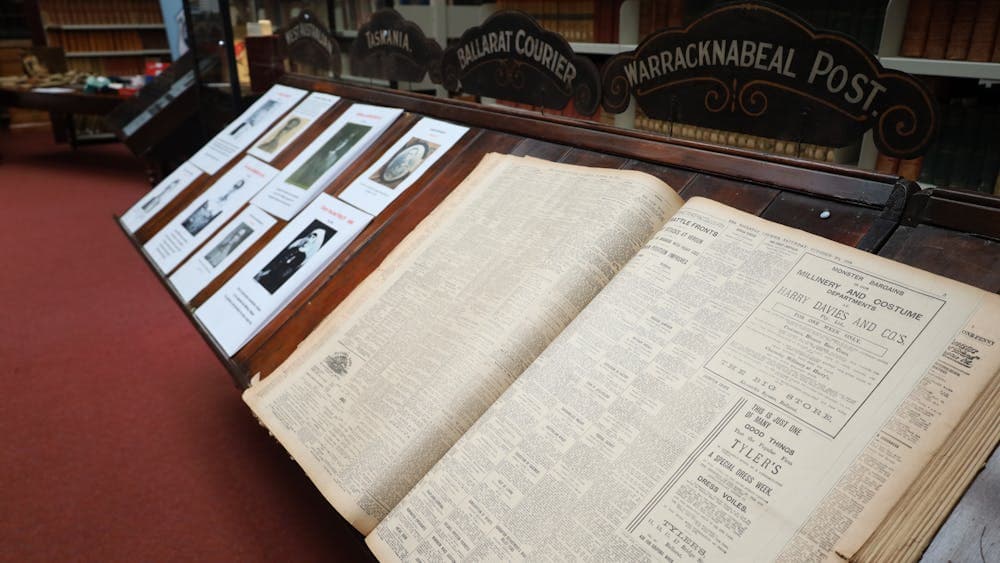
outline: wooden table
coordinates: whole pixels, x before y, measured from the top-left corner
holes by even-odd
[[[80,90],[72,92],[38,92],[30,89],[0,88],[0,106],[14,107],[50,111],[53,127],[53,133],[57,142],[68,142],[75,147],[83,140],[76,136],[72,118],[73,114],[106,115],[126,100],[116,94],[86,93]]]

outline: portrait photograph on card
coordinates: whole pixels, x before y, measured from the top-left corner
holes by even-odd
[[[318,220],[314,220],[287,246],[283,249],[258,272],[253,277],[258,283],[272,295],[306,263],[337,233],[335,229]]]
[[[369,179],[393,190],[414,171],[437,149],[440,145],[415,137],[409,141],[373,175]]]
[[[267,137],[254,148],[272,154],[280,152],[290,140],[294,138],[296,132],[308,125],[313,120],[302,116],[294,115],[289,117],[275,129],[273,133]]]
[[[371,126],[352,123],[347,123],[325,143],[304,163],[287,178],[287,183],[303,189],[308,189],[329,169],[335,164],[370,130]]]
[[[206,261],[214,268],[218,266],[241,243],[249,236],[253,233],[253,229],[246,223],[242,222],[234,229],[217,245],[210,250],[205,256]]]

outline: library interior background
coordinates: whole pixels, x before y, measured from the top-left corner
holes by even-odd
[[[554,543],[544,548],[495,523],[473,500],[419,543],[412,537],[426,514],[447,514],[434,495],[403,501],[406,510],[364,538],[392,507],[374,492],[354,501],[366,517],[349,516],[330,496],[359,493],[346,484],[322,485],[316,474],[363,470],[303,458],[334,446],[324,429],[298,428],[295,450],[274,426],[303,415],[311,399],[294,406],[262,406],[261,380],[300,368],[297,358],[357,310],[374,317],[458,283],[414,266],[404,255],[423,253],[436,228],[461,224],[481,200],[447,198],[509,174],[580,174],[580,183],[637,182],[641,171],[670,186],[681,201],[701,196],[785,226],[959,282],[991,307],[1000,288],[1000,0],[936,0],[715,2],[707,0],[1,0],[0,22],[0,258],[0,359],[8,370],[0,385],[0,560],[436,560],[577,558],[551,523],[536,528]],[[1000,354],[993,339],[999,318],[987,318],[943,344],[942,357],[964,369],[992,370],[941,434],[955,445],[928,450],[934,460],[954,458],[891,502],[898,519],[878,529],[888,546],[854,545],[856,561],[1000,561]],[[648,506],[670,499],[717,520],[724,532],[682,533],[667,519],[642,527],[667,508],[607,507],[608,533],[643,538],[621,552],[588,547],[592,559],[744,560],[755,510],[774,483],[728,497],[717,465],[688,487],[682,470]],[[337,333],[361,346],[444,362],[413,334],[403,343],[376,334],[395,325],[382,319]],[[897,302],[922,282],[901,278],[896,303],[838,291],[842,282],[798,271],[854,307],[921,317]],[[584,201],[541,202],[550,186],[539,183],[516,193],[554,224],[579,220]],[[759,403],[763,429],[804,406],[747,391],[747,433]],[[893,355],[886,329],[861,319],[865,338],[825,336],[833,345]],[[555,244],[556,226],[533,239],[504,238],[509,257],[484,256],[493,269],[508,269],[532,244]],[[363,366],[357,355],[330,353],[308,373],[340,377]],[[607,253],[660,251],[681,263],[698,258],[693,231],[679,254],[629,239]],[[637,426],[581,432],[613,451],[642,432]],[[380,289],[399,270],[430,285],[417,297]],[[763,455],[796,459],[792,448],[760,432],[755,472]],[[814,313],[839,334],[853,310],[833,307]],[[911,449],[906,436],[894,436],[888,423],[872,431],[871,442]],[[415,440],[395,447],[439,458],[449,448]],[[517,322],[527,305],[512,299],[496,322]],[[523,217],[485,217],[484,230],[503,220],[520,230]],[[528,474],[545,454],[523,448]],[[525,157],[523,165],[487,158],[491,152]],[[543,271],[525,269],[524,284],[542,284]],[[450,323],[458,327],[479,310],[471,304]],[[485,293],[509,277],[476,279]],[[572,270],[559,285],[590,285]],[[793,307],[812,299],[783,287]],[[569,488],[588,489],[591,481],[564,476]],[[490,548],[467,546],[463,538],[481,535]],[[478,417],[459,428],[440,428],[457,440]],[[444,408],[414,404],[392,406],[397,411]],[[635,348],[611,354],[628,366]],[[417,482],[384,494],[397,501]],[[892,290],[873,278],[868,293]],[[573,326],[585,319],[557,308]],[[495,483],[517,481],[497,468]],[[397,396],[369,385],[368,395]]]

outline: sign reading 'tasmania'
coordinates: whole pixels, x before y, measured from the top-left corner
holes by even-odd
[[[375,12],[367,23],[358,30],[358,38],[351,44],[350,55],[351,74],[361,76],[396,81],[417,82],[422,80],[427,73],[432,82],[440,83],[440,63],[442,52],[440,45],[434,40],[426,37],[421,29],[414,23],[404,19],[399,13],[391,9],[387,8]]]

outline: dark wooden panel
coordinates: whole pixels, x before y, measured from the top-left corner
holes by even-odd
[[[880,211],[800,194],[786,192],[779,195],[761,215],[763,218],[800,229],[851,246],[857,246],[872,228],[881,215]],[[831,214],[826,219],[820,218],[825,210]]]
[[[644,172],[652,175],[660,179],[669,185],[679,193],[697,174],[692,171],[650,162],[637,160],[630,160],[621,168],[629,170],[634,170]]]
[[[610,168],[619,169],[629,161],[621,156],[610,155],[582,149],[573,149],[561,158],[560,162],[564,163],[591,167]]]
[[[755,215],[760,215],[779,194],[780,190],[759,185],[751,184],[703,174],[698,174],[680,191],[680,195],[685,199],[699,196],[709,198]]]
[[[509,154],[517,156],[530,156],[555,162],[558,161],[572,149],[567,146],[529,138],[523,138]]]
[[[882,256],[972,285],[994,293],[1000,292],[1000,242],[977,236],[928,225],[920,225],[915,227],[900,226],[879,253]]]
[[[92,114],[103,115],[109,113],[126,100],[115,94],[102,94],[77,92],[69,93],[47,93],[4,88],[0,88],[0,106],[19,107],[71,114]]]
[[[985,236],[1000,240],[1000,199],[995,196],[969,190],[946,188],[936,188],[915,193],[907,207],[902,223],[907,225],[926,224],[935,225],[964,232],[972,232]]]
[[[376,269],[397,244],[453,190],[479,162],[484,155],[490,152],[509,153],[521,139],[511,135],[493,132],[484,132],[473,140],[465,143],[465,148],[453,158],[441,159],[431,170],[438,172],[426,176],[408,190],[410,197],[397,199],[345,251],[293,300],[291,304],[234,357],[235,363],[248,375],[259,373],[265,376],[279,366],[323,319],[369,274]],[[271,338],[280,329],[280,338]]]

